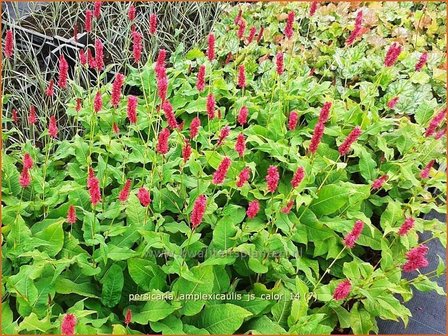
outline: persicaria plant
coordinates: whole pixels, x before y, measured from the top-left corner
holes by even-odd
[[[161,47],[153,60],[142,46],[142,36],[164,34],[158,28],[161,12],[144,13],[130,3],[122,17],[129,22],[129,38],[128,61],[123,71],[106,80],[108,43],[94,34],[108,4],[91,3],[83,21],[91,43],[79,56],[73,72],[63,54],[59,55],[56,75],[42,89],[42,99],[55,100],[62,89],[68,96],[63,113],[46,117],[32,105],[20,107],[27,117],[20,124],[45,130],[34,138],[2,149],[3,289],[3,330],[8,333],[83,334],[200,334],[267,333],[314,334],[378,332],[377,318],[407,322],[412,313],[402,304],[412,298],[414,290],[445,292],[432,279],[445,271],[442,259],[436,270],[428,270],[431,240],[438,240],[446,246],[446,225],[440,221],[423,217],[432,210],[444,213],[446,98],[441,72],[444,64],[444,23],[427,37],[412,4],[345,5],[316,3],[230,5],[201,45],[185,52],[182,45],[172,54]],[[3,63],[14,67],[14,35],[8,31]],[[6,125],[12,138],[19,121],[16,112],[7,110]],[[74,119],[77,131],[69,138],[60,123],[66,118]],[[413,32],[412,39],[396,35],[397,21]],[[146,14],[150,29],[142,32],[135,19]],[[94,73],[94,82],[83,88],[78,77]],[[390,14],[402,15],[406,8],[407,19],[390,21]],[[436,15],[438,7],[432,4],[427,7]]]

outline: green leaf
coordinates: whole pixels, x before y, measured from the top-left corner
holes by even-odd
[[[180,277],[173,286],[173,291],[179,295],[183,306],[180,312],[185,315],[190,316],[194,315],[200,312],[206,302],[205,300],[199,300],[193,299],[190,296],[197,294],[211,294],[213,290],[214,280],[213,266],[196,266],[191,269],[192,273],[197,280],[197,282],[190,281]]]
[[[152,322],[150,323],[151,327],[151,329],[155,331],[156,332],[160,332],[164,335],[175,335],[184,334],[182,320],[172,315],[169,315],[168,317],[160,321],[156,322]]]
[[[107,307],[113,307],[118,304],[121,298],[121,295],[124,283],[123,271],[122,271],[121,267],[114,263],[109,269],[104,276],[102,280],[102,295],[101,300],[103,304]]]
[[[252,315],[250,312],[238,306],[231,304],[218,304],[211,306],[207,306],[201,314],[199,318],[199,322],[201,327],[206,329],[211,334],[232,334],[236,332],[241,326],[244,320],[248,317]]]
[[[59,220],[48,226],[42,231],[37,233],[35,236],[36,237],[35,242],[40,246],[45,248],[45,250],[50,257],[54,257],[62,249],[64,242],[64,236],[63,232],[62,225],[65,219],[59,219]]]
[[[156,322],[164,319],[178,309],[178,307],[172,305],[162,299],[157,299],[146,302],[142,308],[135,307],[131,309],[133,312],[137,312],[133,315],[133,322],[143,325],[145,325],[149,322]],[[164,294],[158,291],[157,291],[152,291],[151,294],[154,295],[158,294],[160,295]]]
[[[311,204],[310,209],[317,215],[329,215],[335,212],[344,206],[348,201],[349,190],[347,188],[337,185],[331,184],[333,185],[325,185],[318,193],[317,199],[313,200]]]
[[[372,316],[363,308],[359,307],[359,302],[356,302],[353,306],[350,312],[350,323],[353,331],[355,335],[360,334],[366,335],[370,333],[370,331],[375,331],[376,327],[376,323],[373,316]]]
[[[376,177],[375,169],[376,167],[376,163],[372,156],[367,150],[363,148],[360,153],[359,167],[361,175],[363,176],[365,180],[369,182],[370,181],[374,180]]]
[[[145,291],[149,291],[153,289],[157,289],[162,290],[165,285],[165,275],[158,265],[148,260],[139,258],[133,258],[128,260],[128,267],[129,273],[131,277],[135,282],[138,285]]]
[[[247,325],[247,330],[252,332],[250,333],[253,334],[261,334],[259,335],[266,334],[276,335],[281,334],[285,334],[287,333],[285,329],[284,329],[278,324],[274,322],[266,316],[264,315],[260,317],[255,319],[251,319]]]
[[[94,290],[94,285],[90,282],[75,283],[69,279],[59,277],[56,281],[55,285],[55,289],[57,293],[64,294],[68,295],[74,293],[85,297],[98,298]]]
[[[398,202],[390,200],[388,204],[386,208],[386,209],[381,216],[380,224],[384,231],[384,234],[386,234],[391,231],[391,230],[397,222],[398,221],[403,219],[403,212],[401,208],[401,204]]]

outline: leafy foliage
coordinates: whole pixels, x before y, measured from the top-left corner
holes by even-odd
[[[208,59],[202,46],[185,52],[182,44],[168,57],[168,100],[172,105],[179,128],[171,129],[166,154],[157,149],[162,129],[169,127],[158,91],[158,68],[151,62],[136,65],[128,59],[125,84],[137,97],[137,122],[129,123],[127,97],[123,97],[115,109],[110,102],[112,88],[100,71],[96,85],[83,89],[74,77],[69,84],[76,94],[66,105],[66,114],[78,124],[75,137],[60,141],[43,132],[38,143],[28,142],[2,150],[3,293],[2,328],[7,333],[33,333],[60,334],[65,314],[76,316],[76,334],[123,333],[206,334],[261,333],[325,334],[351,331],[356,334],[378,332],[376,318],[407,321],[412,314],[402,303],[412,298],[413,290],[445,292],[431,279],[445,271],[442,259],[437,269],[408,280],[401,276],[407,252],[421,244],[419,233],[428,232],[446,246],[446,225],[436,220],[427,220],[422,216],[433,210],[444,213],[445,174],[435,168],[442,167],[446,140],[424,135],[429,123],[445,104],[445,38],[444,3],[374,3],[358,8],[347,3],[320,5],[312,17],[309,3],[275,4],[246,4],[228,8],[215,28],[216,58]],[[325,101],[333,103],[317,151],[311,154],[309,147]],[[364,13],[363,34],[350,46],[344,45],[359,10]],[[384,67],[385,50],[394,41],[401,43],[403,50],[394,66]],[[22,157],[29,152],[35,165],[30,169],[31,185],[21,188]],[[343,157],[338,148],[357,125],[363,131]],[[238,26],[233,22],[240,8],[247,27],[243,41],[237,37]],[[225,157],[232,160],[222,183],[213,181]],[[196,85],[199,66],[206,65],[205,91],[198,91]],[[265,27],[262,39],[246,42],[250,27]],[[292,38],[283,36],[289,11],[295,11]],[[423,50],[430,52],[427,64],[420,72],[414,67]],[[207,96],[213,93],[216,104],[214,118],[208,118]],[[240,156],[234,146],[240,133],[244,136],[245,154]],[[190,138],[191,122],[197,116],[201,122],[197,137]],[[398,234],[407,217],[416,220],[409,233]],[[244,167],[250,167],[250,178],[240,187],[237,182]],[[142,205],[140,187],[150,191],[151,205]],[[342,300],[334,299],[344,280],[349,292]],[[243,105],[250,111],[246,123],[236,121]],[[89,193],[98,186],[101,200],[93,206]],[[277,72],[276,55],[283,52],[284,73]],[[68,223],[67,215],[72,204],[76,211],[75,224]],[[246,87],[238,80],[240,65],[245,67]],[[102,109],[94,113],[96,92],[102,97]],[[290,128],[290,112],[297,111],[298,125]],[[292,188],[299,167],[303,168],[304,178]],[[249,217],[246,211],[254,200],[260,207]],[[352,233],[355,221],[364,223],[359,234]],[[356,235],[354,247],[349,249],[345,238]],[[399,102],[392,110],[386,104],[397,95]],[[228,125],[229,135],[219,144],[221,132]],[[373,186],[377,178],[388,175],[378,189]],[[186,141],[191,145],[191,155],[184,160]],[[426,179],[420,173],[433,159]],[[81,110],[74,109],[78,97],[83,98]],[[88,71],[78,63],[74,73]],[[206,206],[200,210],[201,194],[205,196]],[[129,195],[124,184],[131,180]],[[271,193],[267,187],[278,182]],[[114,122],[119,128],[118,134],[113,131]],[[133,315],[126,323],[128,310]]]

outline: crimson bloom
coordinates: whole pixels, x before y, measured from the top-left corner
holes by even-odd
[[[157,30],[157,15],[153,13],[151,15],[150,13],[149,21],[150,25],[150,29],[149,31],[151,35],[155,35]]]
[[[161,154],[165,154],[168,152],[169,148],[168,140],[170,135],[170,132],[168,128],[163,128],[159,134],[158,136],[157,151],[158,152]]]
[[[117,73],[112,84],[111,103],[111,105],[115,108],[118,106],[121,98],[121,92],[125,77],[122,73]]]
[[[286,37],[289,39],[292,37],[293,33],[293,26],[295,14],[294,11],[290,11],[288,14],[287,23],[286,22],[285,32],[284,32]]]
[[[136,9],[134,5],[132,4],[131,4],[128,10],[128,18],[131,22],[132,21],[135,19],[136,15]]]
[[[352,231],[345,236],[343,241],[345,246],[350,249],[353,248],[356,242],[360,236],[362,232],[365,223],[360,220],[357,220],[354,225]]]
[[[201,122],[199,118],[197,117],[195,117],[192,121],[190,125],[190,138],[193,139],[198,135],[199,127],[201,126]]]
[[[415,66],[415,71],[419,71],[423,68],[427,61],[428,57],[428,53],[427,52],[423,52],[425,53],[422,53],[416,65]]]
[[[96,62],[95,58],[92,53],[91,49],[87,49],[87,61],[89,65],[89,66],[91,69],[95,69],[96,67]]]
[[[361,134],[362,132],[361,130],[357,125],[351,132],[340,146],[339,146],[338,150],[341,156],[346,155],[350,150],[351,145],[356,141]]]
[[[208,43],[207,56],[210,62],[211,61],[215,58],[215,35],[212,33],[210,33],[208,37]]]
[[[76,104],[75,108],[76,112],[79,112],[81,110],[82,106],[82,102],[81,98],[76,98]]]
[[[91,32],[92,30],[92,14],[93,14],[91,10],[87,9],[85,12],[85,25],[84,27],[86,32]]]
[[[402,225],[400,227],[398,231],[398,233],[400,236],[404,236],[405,235],[414,227],[415,221],[412,217],[408,217],[410,218],[406,218]]]
[[[276,166],[270,165],[267,171],[266,179],[268,191],[272,193],[275,192],[278,186],[279,179],[280,175],[279,174],[278,169]]]
[[[58,86],[63,89],[65,89],[67,85],[68,71],[68,64],[63,54],[62,53],[59,57],[59,71]]]
[[[324,124],[328,121],[330,113],[330,110],[332,106],[332,103],[330,102],[325,102],[321,109],[318,121]]]
[[[429,263],[427,259],[426,260],[426,255],[428,251],[428,247],[425,245],[419,245],[406,253],[406,262],[403,266],[403,271],[407,272],[411,272],[424,267],[427,267]]]
[[[6,58],[8,59],[12,57],[14,49],[14,36],[12,30],[8,30],[6,33],[5,41],[5,45],[4,52]]]
[[[242,9],[239,9],[239,11],[237,15],[234,20],[234,23],[237,24],[238,24],[240,20],[242,17]]]
[[[423,179],[425,179],[429,177],[429,175],[430,171],[433,166],[435,162],[435,160],[431,160],[423,169],[420,173],[420,177]]]
[[[257,42],[258,44],[261,40],[263,36],[264,31],[264,27],[261,27],[259,32],[257,36]]]
[[[389,177],[388,175],[384,175],[374,180],[373,184],[372,182],[372,187],[371,187],[373,190],[380,189],[385,182],[386,182]]]
[[[255,36],[257,29],[255,27],[251,27],[250,32],[249,30],[248,43],[249,45],[253,40]]]
[[[120,129],[116,122],[114,122],[112,126],[112,130],[115,134],[119,134],[120,130]]]
[[[439,130],[434,136],[436,140],[439,140],[441,138],[445,135],[446,135],[446,128],[442,128],[444,129]]]
[[[12,109],[12,116],[11,116],[14,123],[18,123],[19,120],[17,111],[16,109]]]
[[[192,150],[190,143],[186,138],[184,144],[184,145],[182,149],[182,155],[184,162],[186,162],[188,161],[190,156],[191,156]]]
[[[130,123],[135,124],[137,121],[137,112],[136,108],[137,106],[137,97],[131,95],[128,97],[127,108],[127,116],[130,122]]]
[[[434,134],[436,129],[445,118],[448,109],[445,108],[445,109],[436,114],[430,122],[425,133],[425,136],[428,137]]]
[[[128,308],[125,316],[125,321],[124,321],[126,325],[127,326],[128,326],[132,319],[132,311],[129,309]]]
[[[49,82],[49,83],[46,89],[45,94],[50,97],[54,95],[54,81],[52,78]]]
[[[35,106],[31,105],[29,109],[28,122],[31,124],[35,124],[37,120],[36,113],[36,111]]]
[[[319,121],[315,126],[313,134],[311,140],[309,148],[309,151],[314,154],[316,152],[319,145],[324,132],[324,127],[325,127],[323,123]]]
[[[31,182],[31,177],[29,171],[29,169],[24,167],[20,175],[19,179],[19,183],[22,188],[25,188],[29,186]]]
[[[124,202],[129,198],[131,185],[131,180],[129,179],[127,179],[124,186],[123,187],[119,194],[118,199],[122,202]]]
[[[58,129],[57,127],[56,120],[55,116],[50,116],[49,124],[48,129],[49,135],[54,138],[56,138],[58,133]]]
[[[258,200],[254,200],[249,203],[248,208],[246,212],[247,216],[251,219],[252,219],[256,216],[260,209],[260,206]]]
[[[192,228],[193,229],[194,229],[199,225],[201,224],[206,208],[207,199],[205,195],[202,195],[198,196],[194,203],[193,209],[191,213],[190,220]]]
[[[94,17],[98,19],[100,17],[101,13],[101,1],[95,1],[94,5],[94,9],[93,13]]]
[[[178,122],[177,124],[176,118],[174,113],[173,108],[169,101],[166,100],[166,101],[162,103],[162,110],[163,110],[168,123],[169,127],[174,130],[175,129],[178,127]]]
[[[285,214],[289,214],[289,213],[291,210],[294,204],[294,202],[295,201],[291,200],[286,204],[286,206],[281,209],[281,212]]]
[[[206,71],[205,65],[201,65],[198,72],[196,86],[199,92],[201,92],[204,90],[205,86],[205,69]]]
[[[30,154],[29,153],[25,153],[23,159],[23,167],[27,169],[31,169],[34,163],[32,158]]]
[[[101,91],[97,91],[97,92],[94,98],[94,110],[97,114],[102,108],[102,96],[100,92]]]
[[[90,196],[91,204],[94,206],[100,202],[101,200],[101,195],[99,181],[97,177],[96,177],[92,168],[90,166],[89,170],[89,174],[87,182],[87,185]]]
[[[140,62],[143,48],[142,43],[142,34],[136,31],[133,31],[132,33],[133,45],[133,56],[135,63],[139,63]]]
[[[389,48],[387,52],[385,57],[384,64],[386,67],[390,67],[394,65],[396,62],[401,52],[401,47],[398,43],[394,42]]]
[[[151,203],[151,199],[149,191],[144,187],[141,187],[138,191],[137,196],[142,206],[146,207]]]
[[[244,106],[240,109],[237,120],[239,124],[243,126],[243,125],[247,123],[248,114],[248,110],[246,106]]]
[[[67,214],[67,223],[72,224],[72,225],[76,223],[77,218],[76,217],[76,210],[74,206],[72,205],[70,205]]]
[[[215,99],[212,93],[211,93],[207,95],[207,100],[206,104],[208,117],[209,119],[213,119],[215,115]]]
[[[363,14],[362,10],[359,10],[356,17],[354,30],[353,30],[348,38],[347,37],[346,43],[347,45],[351,45],[361,34],[362,30],[362,24]]]
[[[95,42],[95,61],[96,69],[99,71],[103,69],[104,67],[104,47],[100,39],[96,39]]]
[[[344,300],[350,294],[351,288],[351,284],[349,280],[347,279],[343,280],[345,281],[340,282],[333,292],[333,298],[336,300]]]
[[[237,36],[240,40],[243,39],[246,27],[246,22],[242,17],[237,23],[239,27],[238,26]]]
[[[304,177],[304,171],[303,167],[298,167],[296,171],[293,176],[292,181],[291,179],[291,184],[293,188],[297,188],[302,181]]]
[[[284,56],[282,52],[280,52],[276,54],[276,70],[277,74],[281,75],[284,71]]]
[[[237,187],[241,188],[249,179],[250,178],[251,170],[249,167],[245,167],[240,173],[239,175],[236,183]]]
[[[226,126],[221,129],[219,137],[217,144],[219,147],[225,139],[230,133],[230,129],[229,126]]]
[[[244,65],[240,65],[238,69],[238,85],[241,89],[242,88],[246,87],[246,82],[245,69]]]
[[[244,156],[244,152],[246,148],[245,143],[245,138],[243,134],[241,132],[237,137],[235,145],[235,149],[238,153],[240,157]]]
[[[231,159],[228,157],[224,157],[213,176],[213,178],[212,183],[216,185],[223,183],[231,164]]]
[[[313,1],[310,6],[310,17],[314,16],[315,13],[317,9],[318,3],[318,1]]]
[[[398,103],[399,97],[394,97],[387,102],[387,107],[390,109],[394,109],[397,103]]]
[[[298,122],[298,116],[297,112],[293,111],[292,111],[289,116],[288,123],[288,128],[290,131],[295,130],[296,127]]]
[[[61,326],[61,331],[62,335],[69,336],[75,335],[74,334],[75,328],[77,321],[75,315],[71,314],[65,314],[62,321]]]

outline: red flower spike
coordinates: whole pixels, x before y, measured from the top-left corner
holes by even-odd
[[[245,167],[240,173],[239,175],[236,183],[237,187],[241,188],[249,179],[250,178],[251,170],[249,167]]]
[[[213,178],[212,183],[216,185],[221,184],[222,184],[225,178],[229,168],[230,168],[231,162],[230,158],[226,157],[224,157],[213,176]]]
[[[234,22],[237,26],[238,25],[240,20],[242,17],[242,10],[240,9],[237,15],[234,20]]]
[[[94,17],[98,19],[99,17],[100,19],[101,13],[101,1],[95,1],[94,5],[94,9],[93,13]]]
[[[135,19],[136,15],[136,9],[134,5],[132,4],[131,4],[128,11],[128,18],[131,22],[132,21]]]
[[[394,65],[396,62],[401,52],[401,47],[398,43],[394,42],[389,48],[387,52],[385,57],[384,64],[386,67],[390,67]]]
[[[325,102],[322,108],[321,109],[319,117],[319,122],[324,124],[328,121],[332,104],[331,102]]]
[[[257,43],[259,43],[263,37],[264,29],[264,27],[261,27],[259,32],[257,36]]]
[[[342,156],[347,154],[350,150],[351,145],[358,139],[362,132],[360,128],[357,125],[347,137],[344,141],[339,147],[338,150],[340,155]]]
[[[192,228],[193,229],[194,229],[201,224],[206,208],[207,199],[205,195],[200,195],[195,201],[191,215],[190,220]]]
[[[285,29],[285,36],[290,40],[293,34],[293,26],[295,15],[294,11],[290,11],[288,15],[287,21]]]
[[[8,59],[12,57],[14,50],[14,36],[12,30],[8,30],[6,33],[5,41],[5,45],[4,52],[6,58]]]
[[[142,43],[142,38],[143,40],[142,34],[136,31],[134,31],[133,33],[132,31],[133,47],[133,54],[134,62],[138,64],[140,62],[143,48]]]
[[[229,126],[226,126],[221,129],[219,137],[217,144],[217,146],[220,146],[228,135],[230,134],[230,130]]]
[[[363,221],[357,220],[354,225],[352,231],[345,236],[343,242],[346,247],[350,249],[353,248],[361,233],[363,229],[364,225]]]
[[[76,104],[75,108],[76,112],[79,112],[81,110],[82,106],[82,102],[81,98],[76,98]]]
[[[128,324],[131,323],[132,319],[132,311],[129,309],[128,308],[125,316],[125,321],[124,321],[126,326],[130,325]]]
[[[112,130],[115,134],[119,134],[120,130],[118,125],[116,125],[118,124],[114,122],[112,126]]]
[[[428,247],[424,245],[419,245],[406,253],[406,262],[403,266],[403,271],[407,272],[411,272],[428,266],[428,260],[426,259],[426,255],[428,251]]]
[[[56,138],[58,133],[58,129],[57,127],[56,120],[55,116],[50,116],[49,124],[48,129],[49,134],[52,138]]]
[[[192,121],[190,125],[190,138],[193,139],[198,135],[199,127],[201,126],[201,122],[199,118],[197,117],[195,117]]]
[[[315,127],[314,130],[311,140],[309,148],[309,150],[313,155],[317,150],[324,132],[324,124],[320,122],[318,122]]]
[[[246,23],[244,19],[241,18],[238,23],[238,27],[237,36],[241,41],[243,39],[246,27]]]
[[[205,72],[206,70],[205,65],[201,65],[198,72],[196,86],[199,92],[201,92],[204,90],[205,86]]]
[[[351,291],[351,284],[349,280],[347,279],[338,284],[333,293],[333,298],[336,300],[343,300],[347,298]]]
[[[18,114],[16,109],[12,109],[12,114],[11,119],[12,117],[13,122],[17,124],[19,121]]]
[[[295,130],[296,127],[298,122],[298,116],[297,112],[293,111],[292,111],[289,116],[288,123],[288,129],[291,131]]]
[[[25,153],[23,159],[22,164],[23,162],[23,167],[27,169],[31,169],[34,163],[32,158],[30,154],[29,153]]]
[[[165,154],[168,152],[169,148],[168,139],[169,141],[170,132],[168,128],[163,128],[165,129],[162,129],[158,136],[157,151],[158,152],[161,154]]]
[[[97,114],[102,108],[102,96],[100,92],[98,91],[95,96],[94,99],[94,110]]]
[[[84,28],[86,32],[91,32],[92,30],[92,14],[93,14],[91,10],[87,9],[85,12],[85,23]]]
[[[77,220],[76,215],[76,210],[74,206],[72,205],[70,205],[67,214],[67,220],[66,218],[67,223],[71,224],[71,225],[75,224]]]
[[[255,27],[251,27],[250,31],[249,32],[248,39],[247,43],[250,44],[254,39],[257,29]]]
[[[423,169],[420,173],[420,178],[425,179],[427,179],[429,176],[430,171],[433,166],[435,162],[435,160],[431,160]]]
[[[141,187],[138,191],[137,196],[142,206],[146,207],[152,202],[149,191],[144,187]]]
[[[119,201],[124,202],[129,198],[131,185],[131,180],[129,179],[127,179],[125,183],[125,184],[120,192],[118,197]]]
[[[425,133],[425,136],[428,137],[434,134],[437,128],[443,121],[446,117],[446,112],[447,114],[448,109],[444,109],[434,116],[432,120],[431,120]]]
[[[100,39],[96,39],[95,42],[95,66],[98,71],[101,71],[104,67],[104,53],[103,51],[104,47]]]
[[[182,155],[184,162],[187,162],[191,156],[192,150],[191,146],[188,140],[186,138],[184,144],[184,145],[182,149]]]
[[[207,100],[206,104],[208,117],[209,119],[213,119],[215,116],[215,99],[212,93],[211,93],[207,95]]]
[[[239,157],[243,157],[246,148],[245,143],[245,138],[243,134],[241,132],[237,137],[235,145],[235,150],[238,152],[239,156]]]
[[[97,177],[96,177],[92,168],[90,166],[89,171],[89,176],[87,181],[87,185],[90,196],[90,198],[92,206],[94,206],[100,202],[101,200],[101,195],[99,181]]]
[[[247,216],[251,219],[255,218],[260,209],[260,205],[258,201],[259,200],[254,200],[249,203],[248,208],[246,212]]]
[[[28,169],[24,167],[20,175],[19,179],[19,183],[22,188],[26,188],[30,185],[31,181],[31,177]]]
[[[397,103],[398,103],[399,97],[394,97],[387,102],[387,107],[390,109],[394,109]]]
[[[439,130],[434,136],[436,140],[439,140],[441,138],[445,135],[446,135],[447,131],[446,133],[446,128],[442,128],[444,129]]]
[[[317,9],[318,5],[318,1],[313,1],[310,6],[310,17],[314,16],[315,13]]]
[[[62,335],[67,336],[73,336],[74,334],[75,328],[77,321],[75,315],[71,314],[65,314],[62,321],[61,326],[61,331]]]
[[[398,231],[398,233],[400,236],[404,236],[405,235],[414,227],[415,221],[413,218],[409,217],[410,218],[406,218],[402,225],[400,227]]]
[[[240,109],[237,120],[240,125],[242,126],[246,124],[247,122],[248,114],[249,112],[246,106],[244,106]]]
[[[427,52],[423,52],[425,53],[422,53],[416,65],[415,66],[415,71],[421,71],[422,69],[425,65],[427,61],[428,57],[428,53]]]
[[[137,109],[136,111],[137,105],[137,97],[131,95],[131,96],[128,97],[127,108],[127,116],[131,124],[133,124],[137,123]]]
[[[266,177],[267,187],[268,191],[272,193],[273,193],[277,190],[280,175],[279,174],[278,169],[276,166],[270,165],[272,166],[269,166]]]
[[[388,177],[388,175],[384,175],[378,178],[372,183],[372,187],[370,187],[374,190],[380,189],[385,182],[387,181]]]
[[[238,87],[242,88],[246,87],[246,82],[245,69],[244,65],[240,65],[238,69]]]
[[[280,52],[276,54],[276,70],[277,74],[281,75],[284,71],[284,57],[283,53]]]
[[[121,92],[125,77],[122,73],[117,73],[112,84],[111,103],[111,104],[114,108],[118,107],[121,97]]]
[[[52,78],[49,82],[49,83],[46,89],[45,94],[50,97],[54,95],[54,81]]]
[[[149,22],[150,24],[150,29],[149,31],[151,35],[155,35],[157,30],[157,15],[155,14],[150,14]]]
[[[289,214],[291,210],[294,205],[294,201],[292,200],[290,200],[286,205],[286,206],[281,209],[281,212],[285,214]]]
[[[63,54],[62,53],[59,57],[59,74],[58,85],[61,89],[65,89],[67,87],[68,69],[68,64]]]
[[[36,114],[36,110],[34,105],[30,106],[29,110],[28,121],[31,124],[35,124],[37,120]]]
[[[210,33],[208,37],[208,43],[207,56],[210,62],[211,61],[215,58],[215,35],[212,33]]]
[[[167,101],[163,102],[161,107],[164,113],[167,120],[168,124],[169,127],[174,130],[175,129],[179,126],[176,120],[175,114],[174,113],[173,108],[169,101],[165,100]]]
[[[298,167],[296,171],[293,176],[292,181],[291,179],[291,184],[293,188],[297,188],[303,180],[305,175],[303,167]]]

